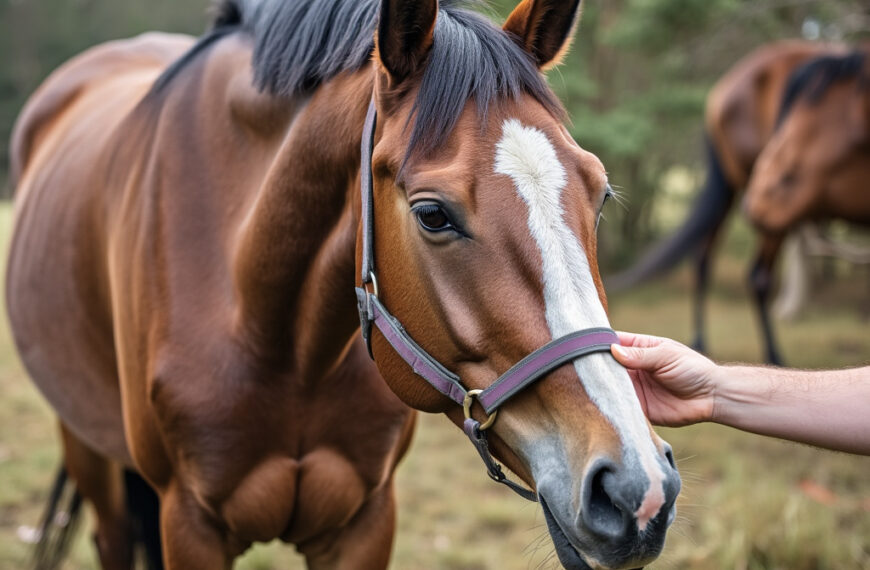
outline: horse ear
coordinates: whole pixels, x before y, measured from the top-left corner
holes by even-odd
[[[382,0],[377,36],[377,57],[384,68],[397,83],[411,75],[421,67],[432,45],[438,8],[438,0]]]
[[[504,30],[514,37],[519,44],[534,57],[539,68],[546,68],[558,64],[570,44],[575,27],[579,20],[581,0],[523,0],[510,15],[504,25]]]

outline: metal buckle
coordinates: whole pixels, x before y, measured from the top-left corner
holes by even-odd
[[[379,293],[379,288],[376,276],[373,271],[369,271],[368,281],[363,282],[360,290],[364,292],[364,301],[359,298],[358,307],[360,315],[361,333],[367,349],[369,356],[374,360],[371,342],[371,332],[373,323],[374,315],[372,304],[372,296],[377,297]],[[367,289],[370,282],[372,286],[372,292]]]
[[[363,288],[367,290],[366,287],[370,282],[372,285],[372,291],[369,295],[373,294],[375,297],[379,297],[379,288],[377,279],[374,271],[369,271],[369,279],[368,283],[363,283]]]
[[[483,390],[469,390],[464,397],[463,406],[464,414],[466,419],[472,419],[471,410],[472,403],[476,396],[477,396],[483,392]],[[494,423],[498,414],[498,410],[496,410],[484,420],[484,422],[480,423],[479,428],[482,431],[491,427]]]

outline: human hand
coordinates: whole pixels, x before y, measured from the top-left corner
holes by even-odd
[[[715,372],[719,367],[706,357],[679,343],[670,339],[623,332],[618,332],[622,346],[613,345],[611,351],[618,362],[627,368],[644,411],[652,423],[665,426],[681,426],[710,420],[713,414],[715,391]]]

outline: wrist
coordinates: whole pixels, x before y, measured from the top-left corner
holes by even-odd
[[[749,367],[737,365],[726,366],[718,365],[715,371],[715,378],[712,384],[713,406],[711,414],[711,421],[722,424],[731,425],[737,422],[759,403],[765,378]]]
[[[715,364],[710,372],[708,378],[709,393],[710,405],[708,422],[722,423],[722,419],[727,416],[727,410],[729,402],[730,383],[733,379],[731,367]]]

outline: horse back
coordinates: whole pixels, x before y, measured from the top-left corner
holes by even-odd
[[[16,188],[15,223],[7,270],[7,304],[12,333],[28,373],[71,430],[91,447],[129,463],[125,441],[114,351],[111,303],[106,264],[105,213],[112,188],[107,188],[105,172],[100,165],[110,153],[113,134],[163,70],[190,47],[192,40],[184,36],[148,34],[128,40],[111,42],[89,50],[55,71],[28,101],[16,125],[11,146],[12,180]]]
[[[188,49],[193,40],[187,36],[158,33],[146,33],[138,37],[101,44],[82,53],[67,62],[52,73],[29,99],[19,115],[13,130],[10,148],[11,177],[12,187],[16,186],[41,138],[53,130],[53,126],[68,112],[81,97],[98,90],[112,79],[128,80],[135,73],[156,75]]]

